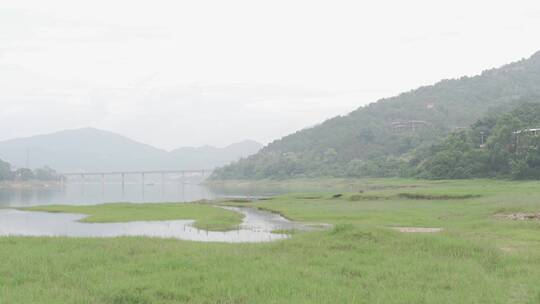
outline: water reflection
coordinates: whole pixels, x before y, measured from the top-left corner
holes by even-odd
[[[288,235],[270,233],[274,230],[281,229],[294,229],[305,230],[310,228],[302,224],[292,222],[276,214],[249,208],[225,207],[227,209],[245,214],[242,223],[237,230],[224,232],[217,232],[201,230],[193,227],[193,221],[189,220],[163,221],[145,221],[122,223],[83,223],[77,222],[86,215],[39,212],[31,212],[8,209],[0,209],[0,236],[52,236],[75,237],[104,237],[141,236],[167,238],[207,242],[227,242],[231,243],[252,242],[266,242],[288,238]]]
[[[270,196],[287,192],[291,189],[280,189],[273,187],[237,187],[205,186],[202,179],[170,180],[163,182],[148,179],[144,181],[126,181],[123,187],[121,181],[108,181],[104,183],[98,180],[77,181],[64,184],[43,185],[39,187],[25,188],[0,188],[0,207],[20,207],[38,205],[63,204],[83,205],[113,202],[131,202],[135,203],[146,202],[190,202],[204,199],[229,198],[245,198]]]
[[[121,182],[111,182],[103,183],[98,181],[74,182],[63,184],[44,185],[40,187],[24,188],[0,188],[0,207],[41,205],[52,204],[75,204],[79,205],[104,203],[109,202],[149,202],[170,201],[181,202],[194,201],[204,199],[213,199],[221,195],[219,193],[215,193],[210,189],[200,184],[202,180],[190,180],[188,181],[169,181],[162,183],[144,182],[126,182],[123,188]]]

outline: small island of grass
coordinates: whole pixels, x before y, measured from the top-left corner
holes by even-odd
[[[144,203],[140,204],[126,203],[109,203],[106,204],[83,206],[54,205],[23,208],[20,210],[31,211],[56,212],[82,214],[89,215],[80,221],[90,223],[106,223],[119,222],[142,221],[181,220],[195,220],[194,226],[197,228],[214,231],[223,231],[235,229],[241,223],[243,216],[242,214],[220,208],[214,205],[198,203]]]

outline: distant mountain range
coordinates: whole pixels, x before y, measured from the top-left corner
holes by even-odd
[[[416,149],[436,143],[453,131],[467,127],[491,111],[506,111],[516,105],[525,102],[540,102],[540,51],[531,57],[495,69],[487,70],[478,76],[440,81],[436,84],[419,88],[390,98],[386,98],[360,108],[347,115],[330,119],[314,127],[302,130],[273,142],[256,154],[217,171],[213,177],[217,179],[255,179],[333,176],[343,177],[382,176],[395,176],[401,169],[398,165],[410,161]]]
[[[60,172],[102,171],[125,170],[184,169],[210,169],[230,163],[253,154],[261,149],[262,145],[254,141],[248,140],[220,148],[208,146],[179,148],[169,152],[149,145],[138,142],[121,135],[112,132],[91,128],[82,128],[35,136],[8,140],[0,142],[0,159],[8,162],[17,167],[39,168],[44,166],[48,166]]]

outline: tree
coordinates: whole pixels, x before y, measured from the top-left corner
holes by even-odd
[[[19,180],[26,181],[32,180],[34,178],[34,174],[31,169],[25,168],[19,168],[21,169],[17,169],[14,173],[15,178]]]
[[[13,176],[11,169],[11,165],[8,163],[2,160],[0,160],[0,181],[5,180],[10,180],[14,177]]]
[[[45,166],[47,167],[37,169],[34,171],[34,175],[35,179],[39,180],[48,181],[53,180],[57,180],[60,178],[57,172],[49,167]]]

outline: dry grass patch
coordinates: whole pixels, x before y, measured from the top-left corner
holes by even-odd
[[[540,213],[514,213],[510,214],[501,214],[496,216],[502,218],[506,219],[519,221],[534,220],[540,220]]]
[[[405,233],[437,233],[442,231],[444,229],[440,228],[436,228],[420,227],[392,227],[392,229],[394,229],[400,232]]]

